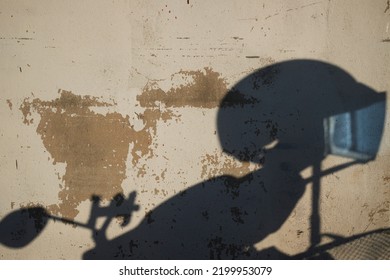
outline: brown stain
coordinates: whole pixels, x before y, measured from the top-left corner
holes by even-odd
[[[94,195],[98,195],[104,200],[109,200],[119,193],[124,193],[121,185],[126,177],[126,164],[130,146],[133,167],[137,168],[138,161],[142,158],[148,158],[153,156],[152,142],[156,132],[156,125],[159,120],[167,121],[173,117],[169,111],[162,112],[157,109],[147,109],[139,117],[144,123],[143,129],[138,131],[134,130],[128,116],[125,117],[118,113],[109,113],[105,115],[93,112],[89,107],[106,107],[114,105],[100,101],[96,98],[88,96],[78,96],[69,91],[60,91],[61,97],[51,101],[43,101],[37,98],[31,101],[26,98],[20,108],[24,116],[24,124],[30,124],[34,121],[31,119],[31,110],[37,111],[41,118],[36,131],[40,135],[45,147],[52,157],[54,165],[58,162],[66,163],[66,170],[62,179],[64,184],[58,194],[59,204],[49,206],[48,210],[53,214],[60,214],[72,220],[78,213],[77,207],[81,202],[89,199]]]
[[[12,110],[13,106],[13,105],[10,99],[7,99],[6,101],[8,105],[10,110]]]
[[[390,201],[385,201],[379,205],[375,208],[371,209],[368,213],[368,217],[369,223],[366,228],[367,229],[371,224],[375,225],[384,221],[385,222],[389,222],[389,213],[388,213],[390,210]]]
[[[174,107],[179,108],[183,107],[206,108],[210,109],[219,107],[221,102],[228,91],[228,85],[225,79],[221,77],[220,73],[216,72],[211,68],[206,67],[202,70],[190,71],[181,71],[171,76],[172,79],[178,76],[187,81],[187,84],[182,84],[178,87],[173,87],[166,91],[162,90],[156,83],[146,85],[142,93],[136,97],[142,107],[153,108],[160,107],[163,103],[167,109]],[[234,102],[230,103],[233,105],[239,105],[250,104],[254,102],[252,99],[247,99],[244,95],[237,91],[235,91]]]
[[[206,154],[201,157],[201,162],[202,166],[201,177],[203,179],[208,179],[223,175],[228,175],[236,177],[236,178],[245,176],[249,174],[260,167],[259,165],[252,164],[249,162],[242,162],[238,161],[233,158],[227,156],[221,152],[216,152],[212,154]]]
[[[161,176],[162,180],[165,180],[166,172],[167,172],[167,168],[166,168],[162,171]]]
[[[154,188],[154,189],[150,191],[153,195],[157,196],[158,195],[162,195],[160,196],[167,197],[169,195],[168,191],[164,190],[165,189],[160,189]]]

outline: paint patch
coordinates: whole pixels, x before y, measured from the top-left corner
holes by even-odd
[[[43,101],[37,98],[31,101],[26,98],[20,108],[24,116],[24,123],[29,124],[33,123],[31,116],[32,109],[40,115],[40,121],[37,127],[37,132],[40,136],[46,149],[50,154],[55,165],[57,162],[66,163],[66,171],[62,178],[63,184],[58,194],[59,204],[49,206],[47,210],[54,214],[59,214],[70,219],[74,218],[78,213],[77,207],[83,201],[90,199],[93,195],[98,196],[103,200],[110,200],[116,195],[123,192],[121,185],[126,176],[126,164],[129,151],[132,157],[131,161],[135,169],[140,158],[148,158],[153,156],[152,142],[156,132],[156,125],[158,120],[167,121],[173,117],[170,111],[161,112],[157,109],[147,109],[138,117],[143,121],[144,127],[137,132],[130,123],[129,116],[125,117],[118,113],[99,114],[92,111],[90,107],[104,107],[113,106],[113,104],[100,101],[96,98],[88,96],[79,96],[67,91],[60,91],[61,96],[53,101]]]
[[[243,177],[251,173],[260,168],[260,165],[248,162],[242,162],[228,156],[222,152],[216,152],[212,154],[207,154],[201,157],[202,170],[201,175],[201,179],[209,179],[224,175],[229,175],[238,178]]]
[[[167,109],[174,107],[178,108],[183,107],[206,108],[210,109],[219,107],[222,100],[228,91],[227,82],[219,73],[214,71],[210,68],[205,67],[203,70],[191,71],[181,71],[171,76],[171,80],[178,79],[185,81],[185,83],[177,87],[172,87],[166,91],[162,90],[156,83],[148,84],[146,86],[141,94],[136,97],[142,107],[153,108],[160,107],[163,103]],[[231,102],[224,102],[228,106],[232,106],[248,104],[253,104],[256,100],[248,98],[236,90],[233,90],[234,94],[230,94]]]

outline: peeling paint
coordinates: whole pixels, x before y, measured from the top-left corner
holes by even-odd
[[[166,91],[162,90],[156,83],[150,84],[146,86],[141,94],[136,97],[142,107],[147,107],[151,108],[160,107],[160,104],[164,104],[167,108],[174,107],[214,108],[218,107],[228,91],[226,79],[221,77],[220,73],[216,72],[211,68],[206,67],[202,70],[192,71],[181,71],[175,74],[170,77],[179,76],[188,82],[177,87],[173,87]],[[237,91],[232,102],[236,105],[240,104],[241,105],[253,103],[255,101],[247,98]]]
[[[63,184],[58,195],[60,202],[47,208],[52,214],[60,214],[68,218],[74,218],[78,213],[77,207],[81,202],[89,199],[94,195],[98,195],[104,200],[109,200],[119,193],[124,192],[121,185],[126,176],[126,164],[129,151],[129,145],[133,144],[130,151],[133,167],[137,167],[139,159],[153,156],[152,140],[156,132],[156,125],[158,120],[167,121],[173,117],[170,111],[161,112],[157,109],[146,109],[139,117],[144,123],[143,129],[138,131],[134,130],[128,116],[124,117],[118,113],[99,114],[92,111],[90,107],[104,107],[113,106],[113,104],[100,101],[96,98],[88,96],[81,97],[68,91],[60,91],[61,96],[53,101],[43,101],[37,98],[31,101],[26,98],[20,108],[24,116],[24,124],[32,124],[31,111],[36,111],[40,116],[40,121],[37,127],[37,132],[40,136],[46,149],[50,154],[55,165],[57,162],[66,163],[66,172],[62,178]],[[144,173],[143,167],[140,168],[139,175]]]
[[[243,177],[260,168],[260,165],[255,164],[248,162],[242,162],[235,159],[226,155],[222,152],[215,151],[213,154],[207,154],[201,157],[201,162],[202,166],[201,177],[203,179],[208,179],[223,175],[228,175],[236,177]]]

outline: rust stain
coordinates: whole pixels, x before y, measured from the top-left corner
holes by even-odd
[[[163,104],[168,108],[175,107],[215,108],[219,107],[221,101],[228,91],[226,79],[222,78],[220,73],[216,72],[211,68],[207,67],[202,70],[192,71],[181,71],[171,76],[171,79],[180,77],[187,82],[177,87],[173,87],[166,91],[162,90],[157,83],[147,84],[141,94],[136,97],[142,107],[154,108],[159,107]],[[226,104],[235,105],[252,104],[254,100],[246,98],[244,95],[237,91],[236,90],[232,102]]]
[[[228,175],[236,177],[242,177],[247,175],[251,173],[260,167],[260,165],[255,164],[248,162],[241,162],[230,157],[229,157],[222,152],[216,152],[212,154],[205,154],[201,159],[202,168],[201,175],[201,179],[208,179],[223,175]]]
[[[156,125],[159,120],[167,121],[173,117],[169,111],[162,112],[157,109],[147,109],[139,117],[144,123],[144,128],[136,132],[130,122],[129,115],[125,117],[118,113],[99,114],[92,111],[90,107],[108,107],[114,104],[99,101],[97,98],[88,96],[78,96],[69,91],[60,91],[61,97],[51,101],[43,101],[37,98],[31,101],[25,99],[20,108],[24,116],[24,123],[29,124],[33,123],[31,116],[32,109],[40,115],[40,120],[36,131],[40,135],[45,147],[50,154],[55,165],[57,162],[66,163],[66,171],[62,178],[63,184],[58,194],[59,204],[52,205],[47,208],[52,214],[60,214],[72,220],[78,213],[77,207],[81,202],[89,199],[94,195],[98,195],[104,200],[109,200],[119,193],[123,192],[121,185],[126,176],[126,163],[130,147],[133,167],[137,167],[138,161],[142,158],[148,158],[153,156],[153,138],[156,133]]]

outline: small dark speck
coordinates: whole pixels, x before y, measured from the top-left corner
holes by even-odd
[[[22,72],[22,68],[20,67],[19,66],[19,71]]]
[[[16,159],[15,164],[16,162],[16,168],[18,171],[18,161]]]
[[[385,39],[381,41],[383,42],[390,42],[390,38],[389,39]]]
[[[249,59],[256,58],[261,58],[258,56],[246,56],[246,58],[251,58]]]
[[[189,4],[189,0],[187,0],[187,4]]]

